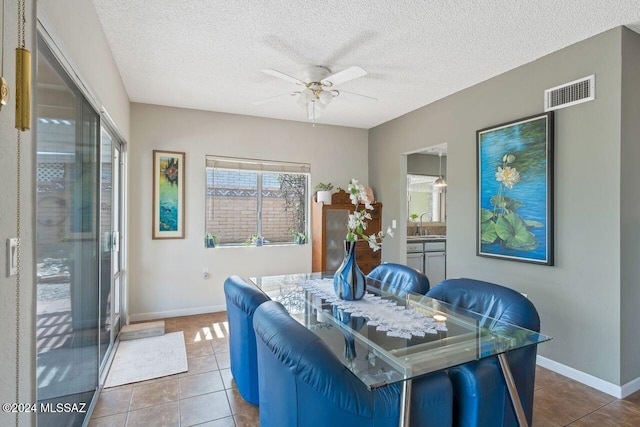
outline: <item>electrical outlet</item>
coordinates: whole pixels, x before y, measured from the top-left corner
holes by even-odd
[[[397,223],[395,219],[393,220],[392,221],[392,229],[396,229],[397,227]]]

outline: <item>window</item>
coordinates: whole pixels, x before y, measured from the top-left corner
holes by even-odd
[[[256,237],[262,236],[264,244],[287,244],[307,242],[308,233],[309,165],[269,161],[216,157],[206,156],[206,189],[205,218],[206,234],[216,236],[216,244],[224,246],[251,244]]]
[[[409,220],[417,221],[419,217],[423,214],[423,222],[441,222],[445,221],[445,214],[444,191],[432,185],[438,177],[434,176],[407,174],[407,199]]]

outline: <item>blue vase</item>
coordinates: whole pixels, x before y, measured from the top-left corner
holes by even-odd
[[[333,315],[337,320],[350,327],[350,329],[342,329],[342,334],[343,332],[345,342],[344,355],[345,360],[354,360],[357,356],[355,344],[355,340],[351,331],[352,330],[358,332],[365,324],[367,320],[363,317],[353,317],[350,313],[346,313],[343,309],[333,306]]]
[[[355,260],[355,254],[356,242],[345,241],[345,257],[342,263],[334,275],[334,289],[338,298],[351,301],[360,299],[364,296],[366,287],[365,276],[358,266]]]

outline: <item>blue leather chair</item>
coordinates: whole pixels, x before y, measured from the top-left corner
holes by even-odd
[[[395,294],[402,297],[408,292],[418,293],[425,295],[430,288],[429,278],[419,271],[415,269],[405,265],[393,263],[385,263],[377,266],[367,275],[367,278],[375,279],[380,281],[384,284],[382,290]]]
[[[256,311],[254,317],[258,356],[260,399],[260,426],[265,427],[297,427],[358,426],[395,427],[399,424],[400,385],[396,384],[371,391],[343,365],[321,339],[291,317],[279,302],[270,301],[261,305]],[[411,425],[424,427],[439,426],[450,426],[452,422],[452,392],[450,380],[444,372],[437,372],[414,380],[412,394]]]
[[[454,424],[458,426],[517,426],[517,421],[499,364],[496,356],[491,358],[449,369],[449,374],[454,387]],[[470,279],[450,279],[442,282],[427,293],[428,296],[477,313],[538,332],[540,328],[539,316],[533,304],[517,291],[496,284]],[[526,417],[530,426],[532,419],[537,345],[528,347],[508,352],[506,356],[515,382]],[[491,330],[500,326],[486,324]]]
[[[231,276],[224,282],[224,287],[229,327],[229,342],[231,371],[239,392],[246,401],[256,405],[259,403],[258,377],[255,334],[253,327],[253,316],[256,308],[269,299],[261,291],[238,276]]]

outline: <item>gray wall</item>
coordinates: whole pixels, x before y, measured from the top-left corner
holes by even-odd
[[[229,275],[238,274],[245,276],[298,273],[311,270],[311,245],[280,245],[257,247],[226,247],[204,249],[205,214],[205,155],[211,155],[307,163],[311,165],[311,186],[321,182],[330,182],[345,189],[350,179],[355,178],[366,184],[368,180],[368,132],[364,129],[323,125],[313,127],[310,123],[289,121],[134,103],[131,108],[132,138],[129,156],[130,181],[129,250],[131,261],[129,272],[130,314],[132,321],[225,310],[223,282]],[[171,240],[151,240],[152,218],[152,153],[154,149],[186,152],[185,201],[186,216],[185,239]],[[210,278],[204,281],[200,275],[203,268],[209,268]]]
[[[617,386],[639,374],[636,365],[621,379],[621,235],[620,167],[621,163],[621,28],[617,28],[566,48],[431,104],[370,130],[369,142],[370,182],[385,205],[384,218],[404,218],[404,203],[398,183],[406,171],[406,158],[401,154],[422,148],[425,140],[448,143],[447,234],[447,277],[471,277],[502,284],[528,294],[540,313],[543,332],[553,337],[553,341],[539,346],[538,354]],[[476,130],[542,112],[544,89],[596,73],[597,100],[556,111],[555,145],[555,234],[556,266],[550,267],[476,257]],[[385,242],[383,256],[386,261],[403,260],[404,241],[402,235]],[[639,242],[625,241],[626,250],[637,254]],[[634,299],[627,304],[638,306],[637,290],[624,290]],[[624,160],[637,166],[638,155]]]
[[[440,164],[439,157],[437,156],[416,153],[414,154],[407,155],[407,173],[414,174],[438,176],[440,169]],[[442,156],[442,177],[446,179],[447,161],[447,156]]]
[[[6,277],[6,238],[16,237],[16,187],[17,177],[15,111],[15,58],[14,49],[17,45],[17,2],[6,1],[5,24],[4,76],[10,87],[10,101],[0,112],[0,168],[2,179],[0,191],[0,273],[0,344],[0,402],[16,402],[16,313],[18,305],[16,299],[16,277]],[[21,256],[20,317],[21,321],[19,338],[20,346],[20,387],[19,402],[28,403],[35,402],[35,352],[34,257],[34,218],[33,211],[35,163],[34,159],[35,123],[32,119],[32,130],[21,134],[21,184],[22,190],[21,205]],[[33,76],[37,56],[35,52],[34,31],[35,1],[27,0],[25,4],[27,16],[27,34],[26,46],[32,53]],[[15,414],[2,411],[0,415],[0,425],[5,426],[14,425]],[[20,417],[20,425],[35,425],[34,414],[23,413]]]
[[[640,234],[640,35],[623,27],[622,36],[622,107],[621,130],[621,224],[621,325],[622,329],[621,342],[621,376],[622,384],[640,376],[640,339],[638,339],[638,325],[640,325],[640,310],[638,309],[640,300],[640,246],[638,242]]]

